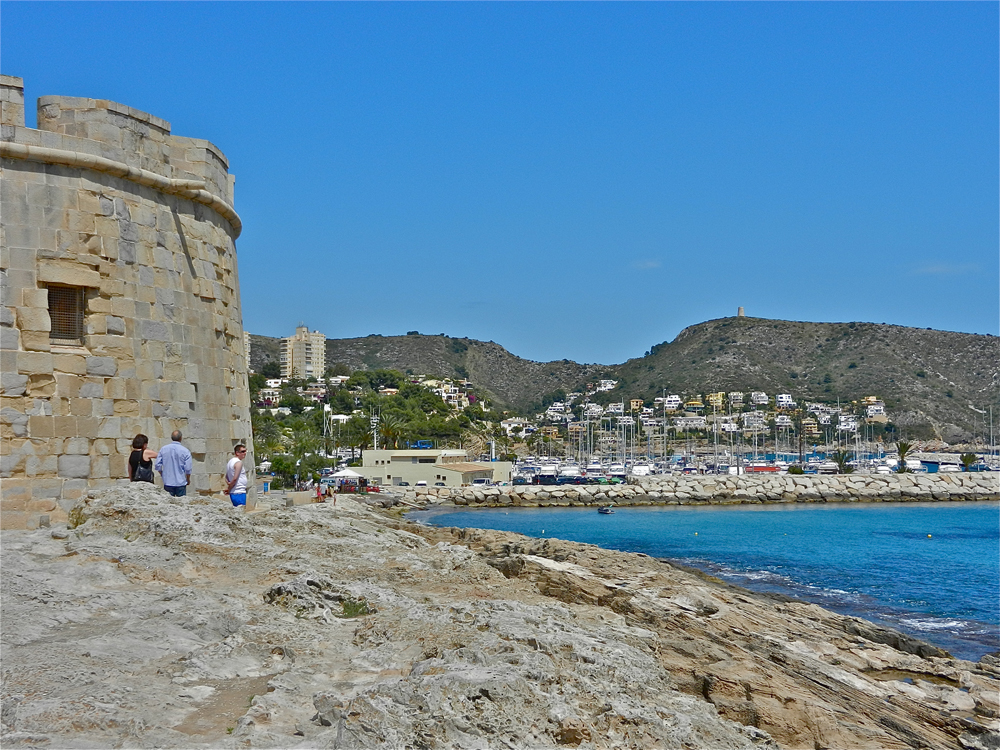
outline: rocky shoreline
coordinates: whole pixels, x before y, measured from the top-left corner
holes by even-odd
[[[492,507],[537,507],[616,504],[634,505],[851,502],[965,501],[1000,500],[1000,472],[983,473],[906,474],[876,475],[771,475],[751,476],[701,475],[673,475],[636,478],[622,485],[530,485],[478,488],[420,487],[408,488],[400,494],[404,502],[419,504],[450,502],[456,505]]]
[[[211,497],[172,498],[152,486],[136,484],[92,493],[71,511],[72,525],[2,534],[2,747],[313,748],[685,748],[692,750],[763,748],[996,748],[1000,742],[1000,660],[963,661],[897,632],[800,602],[755,594],[653,558],[551,539],[537,540],[505,532],[427,528],[351,499],[242,513]]]

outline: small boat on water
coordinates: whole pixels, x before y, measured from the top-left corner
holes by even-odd
[[[598,513],[603,514],[612,514],[615,512],[612,506],[600,506],[598,509]]]

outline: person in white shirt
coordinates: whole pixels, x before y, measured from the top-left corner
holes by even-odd
[[[229,496],[234,507],[246,507],[247,479],[247,473],[244,465],[247,449],[245,445],[239,443],[234,450],[234,455],[227,464],[226,476],[227,486],[224,492]]]

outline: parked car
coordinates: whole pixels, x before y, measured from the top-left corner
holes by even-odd
[[[441,487],[443,487],[447,485],[443,482],[438,481],[440,482],[434,482],[434,486]]]
[[[473,487],[485,487],[490,486],[493,484],[492,480],[485,478],[474,478],[471,483]]]
[[[409,482],[404,481],[400,481],[396,486],[410,486],[409,483]]]

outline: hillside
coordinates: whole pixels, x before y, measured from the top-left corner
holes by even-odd
[[[883,398],[895,423],[915,429],[923,425],[950,442],[962,433],[982,431],[982,416],[974,410],[986,410],[991,404],[1000,418],[1000,341],[997,337],[868,323],[816,323],[733,317],[709,321],[684,329],[674,341],[654,346],[649,354],[617,366],[623,392],[651,398],[665,389],[678,393],[698,391],[763,390],[769,393],[790,392],[799,400],[848,402],[870,394]]]
[[[386,368],[447,377],[466,377],[500,405],[518,410],[530,410],[546,394],[561,389],[568,390],[614,369],[599,365],[582,365],[568,360],[540,363],[517,357],[496,343],[436,335],[411,334],[404,336],[387,336],[373,335],[362,338],[327,340],[326,360],[328,367],[341,362],[353,370]],[[251,364],[256,370],[269,359],[278,360],[279,339],[251,335]]]
[[[560,389],[570,392],[604,375],[621,380],[614,399],[640,397],[651,399],[664,391],[685,394],[736,390],[792,393],[798,400],[851,401],[870,394],[884,399],[894,421],[915,435],[937,435],[951,442],[985,432],[982,411],[992,405],[1000,420],[1000,341],[997,337],[866,323],[817,323],[736,317],[708,321],[686,328],[672,341],[655,345],[645,356],[617,365],[582,365],[566,360],[542,363],[521,359],[495,343],[428,335],[328,339],[327,364],[343,363],[354,369],[391,368],[447,376],[466,376],[503,406],[522,411],[535,409],[545,395]],[[269,357],[277,358],[277,339],[253,336],[252,363],[257,368]]]

